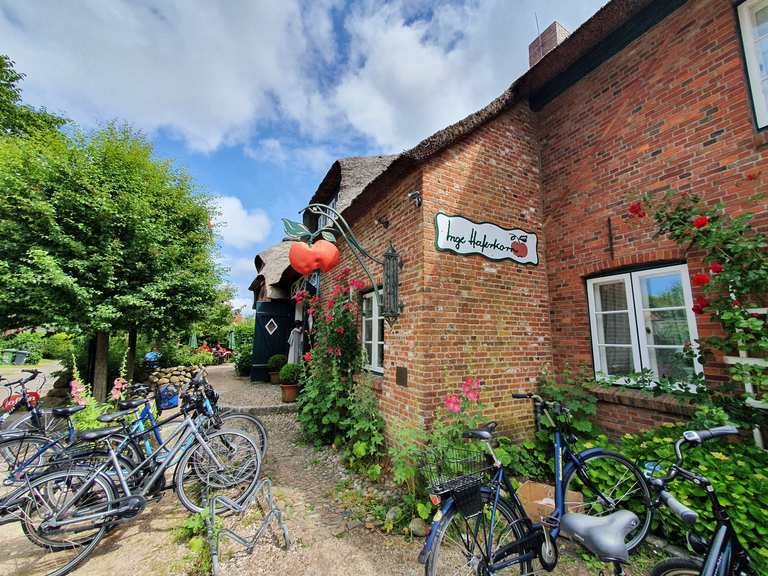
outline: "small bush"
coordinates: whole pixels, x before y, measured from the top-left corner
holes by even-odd
[[[74,350],[75,343],[75,339],[73,335],[64,332],[60,332],[52,335],[43,341],[43,357],[51,359],[66,360],[70,358]]]
[[[302,372],[302,368],[301,364],[290,363],[284,365],[280,370],[279,376],[282,383],[292,384],[296,384]]]
[[[246,376],[250,374],[253,362],[252,358],[253,346],[254,328],[255,328],[253,319],[247,319],[235,327],[234,333],[235,347],[233,358],[233,362],[239,376]]]
[[[23,332],[0,342],[0,348],[6,348],[27,351],[26,364],[36,364],[40,362],[43,356],[43,350],[44,344],[43,339],[43,335],[35,332]]]
[[[215,359],[213,353],[204,351],[201,351],[194,354],[190,355],[188,364],[184,364],[185,366],[200,365],[206,366],[211,365],[215,363]]]
[[[275,354],[268,359],[267,365],[270,372],[279,372],[287,363],[287,356],[283,354]]]

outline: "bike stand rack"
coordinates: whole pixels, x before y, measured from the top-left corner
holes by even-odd
[[[219,570],[219,550],[221,538],[225,536],[243,547],[249,555],[253,553],[254,547],[270,526],[275,519],[283,535],[284,543],[283,549],[290,549],[291,543],[287,528],[282,517],[282,513],[276,505],[272,496],[272,483],[268,478],[260,480],[253,492],[241,506],[225,496],[215,496],[209,504],[206,496],[203,502],[208,506],[209,512],[205,519],[208,540],[211,557],[212,576],[218,576]],[[244,536],[229,528],[223,528],[215,531],[216,521],[216,508],[218,503],[229,511],[241,517],[255,503],[264,515],[258,528],[250,538]],[[264,507],[259,500],[259,496],[263,496]]]

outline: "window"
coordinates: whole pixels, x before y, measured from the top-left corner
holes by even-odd
[[[737,7],[750,87],[758,128],[768,127],[768,0],[748,0]]]
[[[696,322],[692,310],[692,300],[687,265],[680,265],[646,270],[591,279],[587,283],[595,371],[608,376],[619,377],[649,369],[658,377],[686,379],[702,369],[698,361],[691,364],[679,357],[686,343],[697,340]]]
[[[320,215],[318,221],[318,229],[320,229],[332,223],[325,215]],[[327,206],[335,210],[336,210],[338,201],[338,193],[329,199],[326,203]]]
[[[365,347],[368,363],[366,367],[372,371],[383,373],[384,343],[384,320],[379,311],[379,305],[375,290],[362,295],[362,339]]]

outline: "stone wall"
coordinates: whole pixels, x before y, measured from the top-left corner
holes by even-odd
[[[174,367],[161,368],[152,372],[147,378],[146,382],[154,386],[164,385],[170,383],[177,384],[182,384],[188,382],[192,377],[196,371],[202,368],[201,366],[176,366]]]

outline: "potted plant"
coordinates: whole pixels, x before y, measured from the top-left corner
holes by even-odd
[[[267,362],[267,366],[270,377],[270,382],[273,384],[279,384],[280,382],[279,375],[280,371],[287,363],[287,356],[283,354],[277,354],[270,357]]]
[[[282,400],[285,403],[295,402],[299,392],[299,386],[298,382],[301,372],[301,364],[290,363],[284,365],[279,372],[279,376],[281,384]]]

